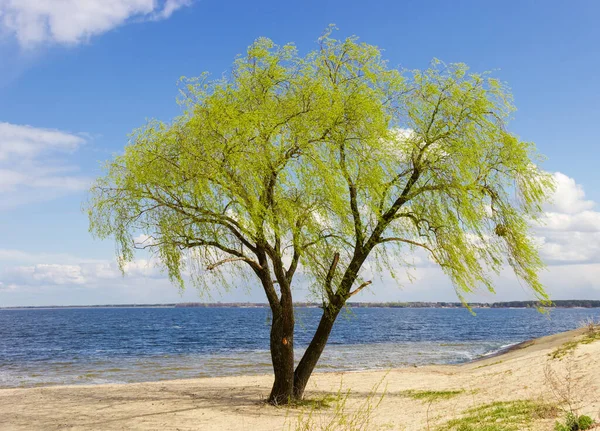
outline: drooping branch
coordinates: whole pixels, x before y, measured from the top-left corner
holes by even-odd
[[[258,267],[260,267],[260,265],[256,262],[250,259],[243,257],[236,257],[234,258],[227,258],[209,265],[205,268],[208,270],[213,270],[219,266],[226,263],[230,262],[243,261],[248,262],[251,266],[254,265]]]
[[[217,241],[211,241],[196,239],[185,238],[182,242],[178,244],[185,248],[204,247],[213,247],[235,257],[226,259],[218,263],[218,265],[214,264],[208,265],[214,267],[206,269],[214,269],[222,263],[235,260],[247,262],[254,271],[261,271],[264,269],[261,264],[257,262],[245,255],[240,251],[233,249],[222,244]]]
[[[175,198],[176,205],[162,198],[159,194],[153,193],[149,190],[148,186],[144,186],[147,194],[145,198],[156,202],[182,215],[191,219],[200,224],[209,223],[222,226],[226,228],[248,248],[254,252],[257,251],[255,247],[242,233],[245,229],[236,221],[230,217],[221,214],[206,210],[193,206],[184,204],[180,199]],[[201,218],[192,211],[196,211],[203,215]]]
[[[353,247],[354,245],[346,240],[343,236],[335,234],[328,234],[320,236],[318,238],[312,241],[306,243],[301,246],[301,250],[303,251],[309,248],[310,247],[330,238],[334,238],[339,241],[343,243],[349,247]]]
[[[429,251],[431,257],[435,262],[441,266],[444,266],[442,262],[438,258],[435,253],[435,250],[425,244],[415,241],[403,238],[393,237],[385,238],[380,240],[380,244],[387,242],[401,242],[425,249],[425,250]]]
[[[415,246],[423,248],[433,253],[433,249],[432,249],[428,246],[422,243],[415,241],[403,238],[395,237],[390,237],[386,238],[382,238],[379,242],[381,245],[381,243],[390,242],[401,242],[409,244]]]

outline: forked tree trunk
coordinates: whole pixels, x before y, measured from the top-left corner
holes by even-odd
[[[342,307],[328,305],[324,310],[319,324],[311,342],[305,352],[294,373],[294,384],[293,393],[294,399],[299,400],[303,398],[305,389],[309,379],[327,343],[330,334],[336,319]]]
[[[303,398],[306,386],[311,375],[315,368],[326,345],[335,321],[346,301],[354,292],[350,292],[350,287],[354,283],[359,269],[368,253],[355,256],[338,289],[340,293],[336,293],[325,308],[316,331],[298,366],[294,369],[293,335],[294,329],[294,312],[291,294],[289,286],[282,298],[280,307],[272,307],[273,317],[271,332],[271,353],[275,377],[274,384],[269,399],[270,403],[276,405],[286,404],[293,400],[299,400]]]
[[[270,338],[270,348],[275,378],[268,402],[274,405],[282,405],[287,404],[294,399],[294,352],[293,348],[294,344],[293,340],[294,332],[294,313],[292,301],[290,297],[289,301],[285,300],[277,310],[272,310],[273,315]]]
[[[348,298],[360,290],[360,288],[351,293],[350,289],[356,279],[359,269],[368,255],[370,248],[365,252],[355,254],[346,271],[336,293],[331,296],[329,304],[324,308],[322,316],[316,331],[311,341],[295,371],[294,376],[294,398],[298,400],[303,398],[306,386],[311,375],[315,368],[326,345],[336,319]],[[333,263],[330,272],[334,271],[337,264],[337,257]]]

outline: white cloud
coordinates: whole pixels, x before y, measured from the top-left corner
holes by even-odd
[[[23,252],[12,251],[12,254],[6,253],[0,253],[0,261],[23,260],[28,261],[37,258],[51,263],[40,263],[20,265],[10,265],[0,270],[0,282],[5,286],[10,286],[14,288],[60,286],[84,286],[92,288],[102,286],[108,281],[122,280],[126,282],[143,279],[166,279],[156,264],[156,259],[141,259],[125,264],[126,278],[124,279],[115,261],[89,260],[84,260],[66,255],[36,255]]]
[[[552,232],[540,238],[542,246],[541,250],[542,256],[546,263],[550,265],[563,264],[600,262],[600,232],[591,234],[583,232],[568,231],[566,232]]]
[[[553,173],[553,176],[557,187],[551,204],[549,207],[549,212],[554,212],[568,214],[576,214],[587,210],[591,210],[595,205],[594,201],[585,200],[585,193],[582,186],[576,183],[575,180],[559,172]]]
[[[0,0],[0,30],[16,39],[22,47],[31,47],[42,44],[53,43],[68,45],[73,45],[87,41],[90,37],[107,32],[133,19],[152,20],[167,19],[178,9],[191,4],[192,0],[46,0]]]
[[[148,259],[138,259],[132,262],[126,263],[124,268],[126,276],[137,277],[162,278],[167,278],[161,271],[158,264],[157,260],[153,258]]]
[[[597,283],[600,278],[600,263],[587,263],[585,264],[557,265],[552,266],[549,271],[544,272],[541,276],[542,281],[546,287],[549,294],[552,299],[600,299],[600,285]]]
[[[80,267],[76,265],[42,264],[28,266],[17,266],[9,269],[3,276],[8,278],[11,284],[20,285],[82,285],[86,283],[86,279],[83,275]]]
[[[90,259],[83,259],[83,258],[63,253],[34,253],[11,249],[0,249],[0,264],[8,262],[8,263],[24,265],[34,264],[42,262],[48,264],[52,264],[56,263],[63,264],[93,264],[104,263],[106,260]]]
[[[540,239],[542,256],[548,265],[553,265],[583,263],[600,263],[600,212],[591,210],[596,206],[595,202],[585,199],[585,193],[582,186],[576,183],[575,180],[557,171],[554,175],[557,187],[552,204],[547,206],[540,228],[535,229],[536,236]]]
[[[90,182],[89,178],[78,174],[78,167],[67,163],[66,157],[76,151],[85,141],[84,137],[61,131],[0,122],[0,209],[10,208],[22,204],[40,200],[47,200],[71,192],[85,189]]]
[[[166,0],[162,10],[156,13],[156,19],[164,19],[168,18],[177,10],[181,8],[186,6],[190,6],[193,0]]]
[[[56,130],[37,128],[25,125],[16,125],[4,122],[0,122],[0,161],[20,157],[31,158],[45,152],[55,150],[71,152],[75,150],[84,142],[83,138],[78,136]]]
[[[544,225],[543,228],[547,230],[560,231],[594,232],[600,232],[600,212],[592,211],[581,211],[583,212],[572,214],[568,214],[553,212],[546,212],[543,221]]]

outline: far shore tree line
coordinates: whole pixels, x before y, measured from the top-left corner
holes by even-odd
[[[529,301],[516,301],[485,303],[439,302],[349,302],[344,305],[348,308],[465,308],[465,306],[472,308],[593,308],[600,308],[600,300],[558,300],[549,302]],[[26,306],[0,307],[0,309],[16,309],[77,308],[269,308],[269,303],[233,302],[189,302],[185,303],[147,304],[122,304],[47,306]],[[294,302],[295,308],[321,308],[323,304],[312,302]]]
[[[439,302],[353,302],[349,301],[344,305],[348,308],[465,308],[465,306],[472,308],[587,308],[600,308],[600,300],[556,300],[547,302],[533,301],[516,301],[485,303]],[[44,306],[0,307],[0,309],[31,309],[60,308],[269,308],[269,303],[233,302],[189,302],[185,303],[149,304],[116,304],[90,305]],[[312,302],[294,302],[295,308],[321,308],[323,304]]]

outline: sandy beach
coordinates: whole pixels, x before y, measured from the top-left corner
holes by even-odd
[[[368,429],[419,430],[434,430],[447,425],[450,419],[468,416],[467,410],[495,402],[521,400],[567,408],[568,403],[580,413],[599,419],[600,407],[600,342],[578,343],[559,357],[553,354],[570,342],[581,340],[585,335],[584,328],[526,342],[503,354],[456,366],[428,366],[376,371],[337,373],[316,373],[310,380],[307,399],[320,399],[339,390],[350,391],[344,412],[350,415],[370,400],[371,406],[381,401],[371,416]],[[117,385],[63,386],[0,390],[0,430],[282,430],[295,429],[298,415],[307,416],[314,407],[277,408],[265,404],[264,399],[268,396],[272,377],[265,375],[181,380]],[[533,418],[518,429],[552,430],[556,419],[551,415]],[[325,423],[335,410],[335,399],[332,406],[313,411],[314,429]],[[433,399],[419,396],[424,391],[453,391],[450,396]],[[557,419],[565,415],[561,410],[556,410]],[[566,392],[569,400],[561,399]]]

